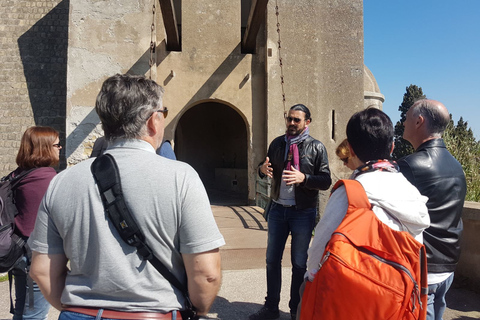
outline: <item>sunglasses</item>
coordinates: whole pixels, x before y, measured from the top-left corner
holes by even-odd
[[[341,162],[342,160],[344,164],[347,164],[349,159],[348,157],[344,158],[340,158]]]
[[[164,118],[166,118],[168,114],[168,110],[165,106],[163,109],[160,109],[153,112],[152,114],[153,116],[153,113],[158,112],[164,113],[163,114]]]
[[[53,146],[59,149],[63,148],[61,147],[63,146],[59,143],[55,144],[53,144]]]
[[[285,118],[288,123],[292,122],[293,120],[296,123],[300,123],[303,119],[291,117],[289,116]]]

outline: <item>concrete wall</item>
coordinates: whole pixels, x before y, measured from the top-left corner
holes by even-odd
[[[23,133],[27,128],[33,125],[42,125],[51,126],[60,132],[61,143],[65,144],[65,117],[67,53],[69,6],[69,1],[47,0],[32,1],[28,0],[3,0],[0,4],[0,136],[0,171],[1,177],[16,168],[15,160]],[[61,158],[62,166],[65,158]]]
[[[337,145],[346,137],[345,130],[346,124],[351,115],[364,108],[363,95],[363,2],[358,0],[322,1],[301,0],[295,1],[278,0],[281,47],[280,53],[283,61],[283,70],[285,82],[286,109],[297,103],[302,103],[310,108],[313,120],[310,126],[310,134],[324,143],[329,153],[330,165],[334,181],[341,178],[346,174],[343,164],[337,160],[334,151]],[[273,53],[267,57],[267,143],[285,132],[285,124],[283,118],[282,89],[279,85],[281,72],[278,60],[278,45],[277,20],[274,1],[269,1],[267,17],[267,49]],[[328,193],[323,191],[320,204],[325,204]]]
[[[157,71],[157,81],[166,87],[165,104],[172,111],[173,117],[169,119],[165,134],[167,138],[174,138],[176,129],[180,119],[185,112],[198,104],[210,101],[222,103],[227,107],[233,108],[244,120],[247,133],[248,172],[251,177],[256,166],[258,153],[262,153],[265,148],[262,129],[263,125],[265,98],[264,82],[265,76],[262,47],[255,55],[241,53],[241,28],[240,1],[208,1],[188,0],[182,2],[182,52],[167,52],[162,45],[159,51],[159,61]],[[214,112],[199,120],[203,126],[210,127],[215,126],[215,122],[228,122],[228,119],[217,118]],[[250,200],[254,198],[254,181],[249,179]],[[172,71],[175,76],[171,77]],[[216,133],[221,135],[220,131]]]
[[[95,139],[103,133],[94,108],[95,98],[104,79],[115,73],[146,74],[165,87],[165,104],[170,110],[164,137],[174,142],[179,119],[191,108],[207,102],[217,102],[237,112],[243,120],[246,133],[247,154],[248,198],[254,200],[256,167],[264,159],[268,145],[275,137],[284,133],[285,127],[283,116],[285,109],[296,103],[305,103],[312,111],[311,135],[325,143],[329,152],[334,179],[344,174],[345,170],[334,154],[335,147],[345,136],[345,125],[350,115],[364,107],[363,56],[363,9],[361,0],[312,1],[308,0],[278,0],[285,82],[286,107],[282,102],[280,79],[277,24],[274,0],[268,3],[265,24],[259,29],[256,54],[241,54],[241,33],[245,23],[248,1],[202,0],[182,0],[180,17],[182,50],[178,52],[167,51],[160,7],[156,1],[156,16],[152,14],[153,0],[112,1],[78,0],[48,1],[8,0],[3,2],[0,29],[2,37],[1,82],[0,103],[2,116],[0,122],[0,158],[4,174],[16,167],[14,161],[21,135],[27,127],[35,124],[52,125],[62,132],[61,142],[66,145],[62,153],[68,165],[73,165],[89,156]],[[151,38],[157,43],[154,67],[149,68]],[[209,126],[221,120],[215,114],[208,114],[200,120]],[[153,21],[155,33],[150,32]]]
[[[459,280],[464,285],[480,293],[480,236],[479,238],[480,230],[480,203],[474,202],[466,201],[463,209],[462,218],[464,225],[464,229],[462,237],[461,248],[462,251],[458,265],[455,273],[456,281]]]
[[[98,117],[94,111],[95,99],[102,83],[108,76],[118,73],[146,74],[149,70],[149,47],[151,34],[150,27],[153,20],[152,9],[152,1],[144,0],[120,1],[71,0],[70,5],[69,39],[67,84],[68,82],[66,113],[67,144],[65,150],[69,166],[89,157],[95,138],[103,134]]]
[[[218,102],[236,111],[243,118],[247,134],[248,199],[254,200],[256,166],[264,159],[268,144],[285,130],[279,71],[275,7],[272,1],[268,3],[266,26],[259,31],[256,54],[241,54],[241,1],[211,1],[183,0],[182,4],[181,23],[181,52],[166,51],[161,14],[157,11],[156,23],[157,61],[151,77],[166,88],[164,103],[170,110],[164,137],[174,142],[176,130],[182,115],[191,108],[206,102]],[[351,114],[363,107],[363,14],[362,1],[300,1],[279,1],[282,43],[287,108],[295,103],[304,103],[312,110],[313,120],[310,134],[324,142],[332,156],[335,147],[344,137],[345,124]],[[101,82],[108,76],[117,72],[148,73],[151,14],[151,1],[101,2],[90,0],[72,0],[69,34],[67,112],[67,155],[69,164],[73,164],[89,156],[93,140],[102,132],[92,107]],[[202,119],[207,127],[221,120],[211,114]],[[332,160],[332,171],[343,172],[343,165]]]

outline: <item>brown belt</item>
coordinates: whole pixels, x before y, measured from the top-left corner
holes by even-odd
[[[160,320],[172,320],[172,312],[167,313],[151,312],[130,312],[110,310],[104,309],[101,318],[116,319],[139,320],[145,319]],[[94,308],[72,307],[66,307],[62,309],[65,311],[74,312],[96,317],[101,309],[99,308]]]

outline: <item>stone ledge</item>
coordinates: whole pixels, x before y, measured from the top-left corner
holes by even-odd
[[[479,202],[465,201],[462,215],[462,219],[469,220],[473,220],[480,221],[480,204]]]

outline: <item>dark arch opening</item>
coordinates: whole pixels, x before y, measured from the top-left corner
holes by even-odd
[[[241,116],[232,108],[224,104],[216,102],[205,102],[191,108],[180,119],[175,132],[175,152],[178,160],[186,162],[192,166],[198,173],[205,186],[212,204],[233,205],[246,205],[248,201],[247,149],[247,132],[245,123]]]

